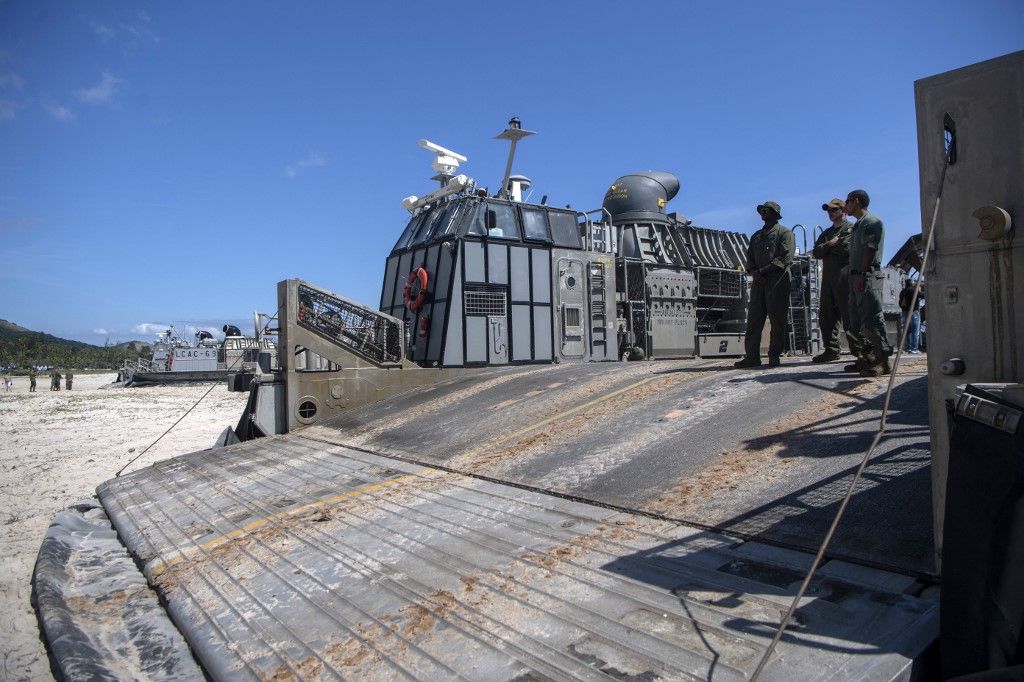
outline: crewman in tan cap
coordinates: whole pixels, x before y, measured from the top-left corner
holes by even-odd
[[[851,352],[858,359],[863,353],[863,343],[859,335],[852,331],[849,279],[849,244],[853,224],[845,217],[845,201],[835,198],[821,206],[831,222],[831,226],[824,230],[814,243],[813,256],[822,261],[822,277],[820,293],[819,322],[823,351],[811,360],[816,363],[831,362],[840,359],[839,326],[840,320]]]

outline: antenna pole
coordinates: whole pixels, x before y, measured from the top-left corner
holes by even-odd
[[[518,139],[512,138],[510,141],[510,145],[508,158],[500,188],[499,196],[504,198],[508,196],[509,193],[508,186],[509,179],[511,175],[511,171]]]
[[[503,198],[507,198],[509,194],[508,184],[511,173],[517,143],[519,139],[535,134],[534,132],[523,130],[521,128],[521,120],[517,117],[513,117],[508,124],[508,128],[498,135],[495,139],[506,139],[510,141],[510,146],[508,158],[499,192],[497,196]]]

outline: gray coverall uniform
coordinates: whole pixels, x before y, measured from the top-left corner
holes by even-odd
[[[795,238],[793,232],[781,224],[777,223],[770,227],[763,227],[752,235],[747,254],[746,270],[751,273],[769,264],[773,266],[769,275],[754,277],[750,292],[745,341],[745,355],[747,359],[756,360],[760,358],[760,341],[766,318],[771,323],[769,348],[768,352],[769,358],[780,356],[783,351],[788,310],[790,303],[791,278],[790,267],[795,255]]]
[[[875,214],[865,211],[863,216],[855,223],[851,236],[849,264],[851,281],[859,271],[864,248],[871,248],[875,249],[873,259],[864,274],[865,286],[863,293],[854,292],[851,285],[850,292],[851,319],[854,333],[860,335],[863,340],[865,351],[869,350],[873,353],[875,361],[880,361],[892,354],[893,349],[888,340],[882,309],[882,300],[885,278],[881,270],[881,256],[884,244],[884,224]]]
[[[849,348],[854,355],[861,356],[863,343],[859,336],[852,332],[849,278],[849,246],[853,224],[845,218],[839,226],[834,225],[823,231],[816,241],[812,252],[814,257],[822,261],[822,277],[820,293],[819,326],[824,350],[836,353],[840,352],[839,332],[838,328],[840,321],[846,334]],[[827,244],[834,236],[839,236],[839,242],[832,247]]]

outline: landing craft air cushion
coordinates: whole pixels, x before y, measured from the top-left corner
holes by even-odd
[[[40,620],[58,672],[194,679],[468,678],[473,679],[747,679],[758,665],[869,441],[880,401],[873,384],[802,362],[771,371],[740,371],[716,357],[743,329],[742,235],[699,228],[664,210],[677,181],[662,172],[625,176],[609,190],[603,210],[589,216],[522,201],[510,158],[497,196],[479,190],[466,176],[441,177],[441,190],[405,201],[412,218],[387,260],[379,312],[298,279],[279,284],[279,371],[256,382],[236,434],[247,442],[170,459],[101,485],[97,499],[58,514],[41,549],[34,582]],[[939,629],[924,375],[912,369],[896,378],[889,429],[791,626],[765,667],[761,679],[901,679],[928,671]],[[964,182],[969,177],[1019,178],[1024,52],[918,83],[922,192],[941,170],[942,115],[952,108],[960,153],[937,233],[968,219],[963,206],[996,205],[1020,217],[1020,182]],[[1021,439],[1013,389],[966,389],[932,397],[933,431],[947,432],[951,473],[965,428]],[[949,670],[967,672],[1013,664],[1014,642],[990,627],[992,612],[1020,621],[1012,599],[995,609],[982,597],[949,607],[970,615],[983,642],[955,641],[990,656]],[[956,275],[955,251],[939,240],[949,317],[964,300],[994,291]],[[972,373],[976,357],[950,345],[930,365],[962,369],[963,381],[1015,381],[1007,365]],[[1001,588],[964,594],[1019,595],[1009,567],[994,555],[978,573]],[[977,143],[995,128],[1016,146],[1016,160],[997,162]],[[1022,253],[1004,229],[985,245],[1006,271]],[[792,351],[811,352],[816,330],[808,325],[788,333]],[[809,270],[792,299],[813,311],[813,276]],[[1020,284],[999,290],[1000,335]],[[464,157],[433,144],[442,176]],[[972,541],[988,541],[987,519],[975,515]],[[946,398],[956,400],[950,421],[933,406]],[[961,327],[947,327],[944,338],[970,344]],[[527,133],[514,123],[502,136],[515,144]],[[1021,537],[1005,520],[993,537]],[[1019,469],[1001,474],[1001,485],[1024,479]],[[943,557],[965,580],[962,557]],[[922,194],[922,212],[931,215],[935,195]],[[979,324],[971,337],[984,345],[987,326]],[[610,362],[622,358],[664,358],[658,362]],[[1004,188],[980,197],[979,186]]]
[[[243,419],[236,431],[240,439],[313,424],[372,399],[490,367],[573,362],[741,356],[750,278],[743,272],[749,239],[744,234],[701,227],[665,208],[679,190],[679,179],[670,173],[650,171],[621,176],[607,190],[602,208],[587,212],[523,202],[522,191],[531,185],[527,177],[511,174],[513,145],[501,190],[493,196],[464,174],[454,175],[463,156],[423,139],[420,145],[437,154],[433,167],[441,188],[423,197],[409,196],[402,203],[412,215],[387,258],[378,312],[301,280],[279,283],[280,347],[291,348],[276,386],[263,382],[250,402],[250,416],[260,403],[262,415],[274,414],[273,425]],[[818,265],[803,249],[792,266],[794,277],[786,334],[786,354],[807,356],[821,349],[816,320],[818,301]],[[498,138],[515,141],[530,133],[514,118]]]

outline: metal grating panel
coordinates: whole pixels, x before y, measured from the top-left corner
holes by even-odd
[[[298,325],[314,332],[377,364],[400,363],[402,358],[401,333],[401,323],[396,319],[360,305],[334,297],[325,292],[300,284],[298,288],[299,309],[298,314]]]
[[[709,268],[698,268],[698,296],[704,296],[722,298],[740,298],[742,293],[742,273],[738,271]]]
[[[506,316],[506,298],[504,290],[467,290],[464,295],[465,315],[494,316]]]

